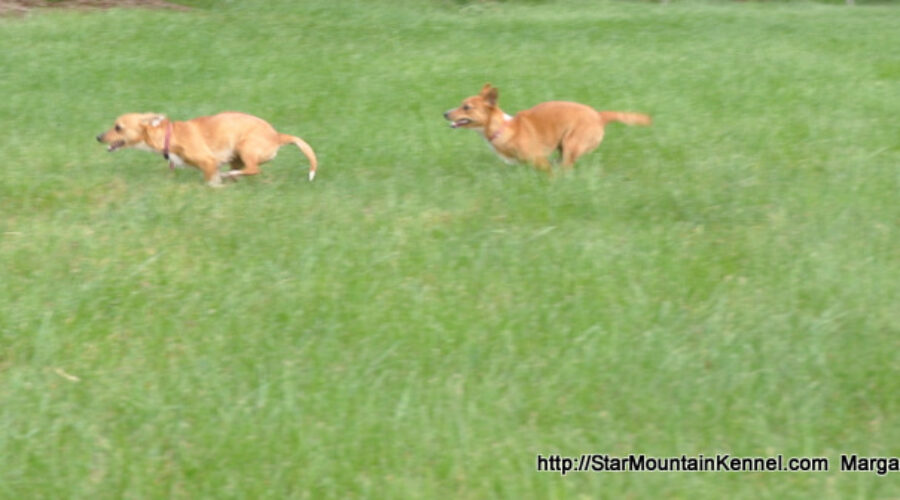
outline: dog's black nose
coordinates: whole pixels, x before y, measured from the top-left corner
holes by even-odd
[[[102,142],[102,135],[104,134],[100,134],[96,136],[96,138],[98,142]]]
[[[443,113],[443,117],[446,119],[449,119],[449,111]]]

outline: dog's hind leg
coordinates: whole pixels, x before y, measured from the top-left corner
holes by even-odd
[[[233,169],[223,175],[223,177],[236,182],[238,177],[252,175],[257,175],[261,172],[259,162],[245,160],[242,162],[243,168],[239,169]]]
[[[261,171],[259,166],[274,158],[277,153],[279,145],[276,141],[272,141],[255,138],[256,139],[246,140],[238,145],[235,157],[231,163],[233,169],[226,174],[227,178],[234,180],[241,176],[258,175]],[[238,168],[234,168],[237,164]]]
[[[229,162],[230,170],[226,173],[222,173],[220,174],[223,180],[236,181],[241,169],[245,168],[245,163],[239,158],[241,157],[237,156]]]
[[[562,157],[561,167],[571,169],[578,158],[583,155],[597,148],[603,139],[603,129],[588,128],[572,133],[563,138],[561,145]]]
[[[232,170],[226,174],[229,179],[234,180],[241,176],[256,175],[260,173],[260,165],[269,159],[269,158],[260,159],[256,153],[245,152],[240,154],[236,159],[232,161]],[[239,169],[234,167],[239,164]],[[274,157],[272,153],[269,157]]]
[[[241,176],[257,175],[261,172],[260,167],[260,162],[254,158],[255,159],[245,159],[243,162],[245,166],[240,170],[233,173]]]

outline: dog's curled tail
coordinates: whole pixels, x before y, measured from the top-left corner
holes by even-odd
[[[611,111],[600,111],[599,113],[601,120],[604,124],[611,122],[620,122],[629,125],[635,125],[648,126],[653,122],[649,115],[638,113]]]
[[[304,140],[298,137],[285,134],[279,134],[280,142],[282,145],[293,144],[297,146],[306,157],[310,163],[309,176],[309,181],[314,180],[317,169],[317,160],[314,150]]]

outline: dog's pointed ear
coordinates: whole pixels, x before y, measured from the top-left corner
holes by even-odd
[[[168,118],[163,114],[153,113],[148,113],[141,121],[142,124],[151,126],[156,128],[163,121]]]
[[[481,90],[479,94],[480,96],[484,97],[490,92],[493,87],[490,83],[485,83]]]
[[[487,92],[482,95],[486,103],[491,106],[496,107],[499,95],[499,90],[495,87],[490,87]]]

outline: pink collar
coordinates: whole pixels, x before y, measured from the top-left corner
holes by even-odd
[[[173,161],[170,158],[170,144],[173,125],[172,127],[172,121],[168,121],[167,124],[166,131],[164,139],[164,145],[162,153],[165,159],[169,161],[169,166],[170,170],[174,170],[175,166]]]

